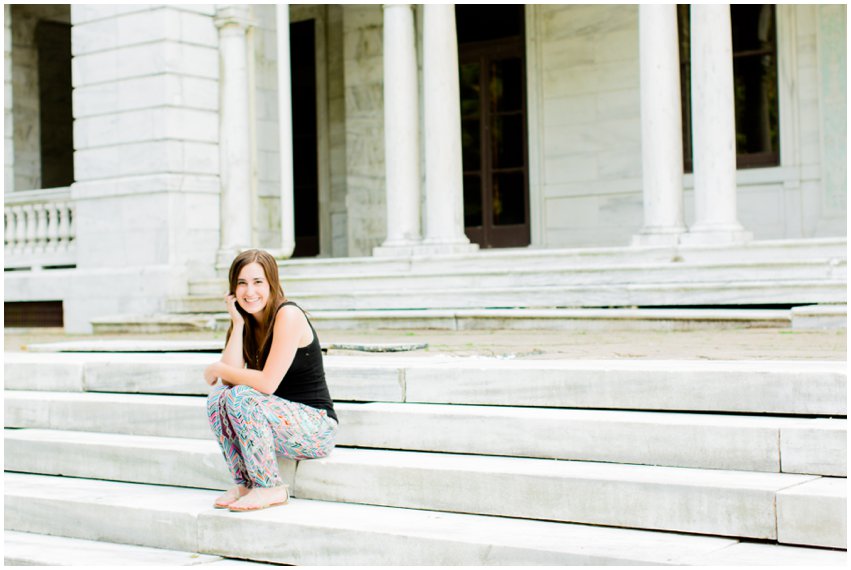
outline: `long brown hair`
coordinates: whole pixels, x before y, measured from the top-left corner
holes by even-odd
[[[251,263],[258,263],[262,268],[269,286],[270,293],[266,305],[261,314],[262,324],[256,321],[254,317],[243,310],[237,301],[236,307],[246,323],[243,332],[243,357],[249,368],[262,370],[271,348],[272,335],[275,315],[281,304],[287,301],[280,283],[277,264],[273,256],[267,252],[257,249],[251,249],[240,253],[233,261],[229,271],[229,294],[235,295],[239,274],[244,267]],[[267,325],[263,339],[258,343],[258,333],[263,324]],[[233,331],[232,321],[226,335],[226,345]]]

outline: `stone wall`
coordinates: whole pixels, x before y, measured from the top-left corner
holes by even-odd
[[[821,103],[820,112],[822,159],[823,171],[820,218],[824,221],[816,227],[815,235],[845,235],[847,231],[846,223],[847,201],[847,12],[846,5],[820,5],[818,9],[819,97]]]
[[[343,5],[343,59],[345,83],[346,207],[347,212],[348,256],[371,256],[372,249],[383,242],[386,232],[383,108],[382,6],[378,5],[363,6]]]
[[[65,300],[67,330],[86,330],[91,317],[128,313],[164,311],[166,299],[186,294],[188,278],[211,277],[219,240],[219,150],[218,139],[219,71],[218,38],[212,5],[166,6],[72,5],[72,31],[76,181],[71,190],[76,206],[78,267]],[[85,288],[74,283],[95,283]]]
[[[540,5],[533,7],[532,24],[538,45],[538,60],[530,67],[538,73],[527,80],[537,84],[538,99],[529,101],[529,105],[539,105],[536,126],[530,125],[530,137],[538,137],[539,159],[530,165],[541,170],[531,177],[539,183],[539,203],[530,205],[540,209],[539,219],[544,231],[543,245],[551,247],[626,244],[642,222],[639,77],[637,6]]]

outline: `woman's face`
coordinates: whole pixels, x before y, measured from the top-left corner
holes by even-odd
[[[254,315],[262,311],[266,305],[268,301],[270,293],[270,287],[263,269],[258,263],[253,262],[244,266],[241,270],[238,276],[235,294],[238,302],[241,308],[248,313]]]

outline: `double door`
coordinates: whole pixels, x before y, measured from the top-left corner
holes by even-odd
[[[465,232],[468,238],[482,248],[527,246],[530,242],[529,218],[525,74],[524,45],[521,37],[462,45],[459,49],[460,89],[461,102]]]

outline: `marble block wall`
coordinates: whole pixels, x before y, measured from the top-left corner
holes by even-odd
[[[66,302],[66,314],[78,315],[68,330],[80,330],[81,322],[95,316],[163,310],[166,298],[186,294],[188,279],[211,276],[219,239],[218,37],[212,5],[171,6],[75,5],[71,6],[74,98],[75,180],[71,195],[75,199],[79,280],[94,273],[102,276],[102,284],[92,292],[73,287]],[[133,282],[122,287],[124,278]]]
[[[539,99],[528,104],[540,104],[540,132],[530,132],[530,137],[538,137],[541,156],[531,167],[539,166],[541,222],[544,226],[544,245],[552,247],[627,244],[642,222],[639,74],[637,6],[571,5],[537,5],[526,10],[535,9],[533,32],[539,47],[536,75],[526,80],[537,83]]]
[[[373,248],[383,243],[386,233],[384,145],[383,120],[383,84],[382,25],[383,17],[381,5],[343,5],[343,59],[345,82],[346,199],[348,244],[348,256],[370,256]]]
[[[820,5],[818,9],[818,49],[820,57],[819,66],[819,92],[821,103],[821,122],[822,132],[821,145],[823,152],[822,210],[820,215],[833,227],[829,229],[821,225],[816,233],[824,235],[839,232],[843,235],[847,233],[846,221],[847,205],[847,17],[847,5]]]

